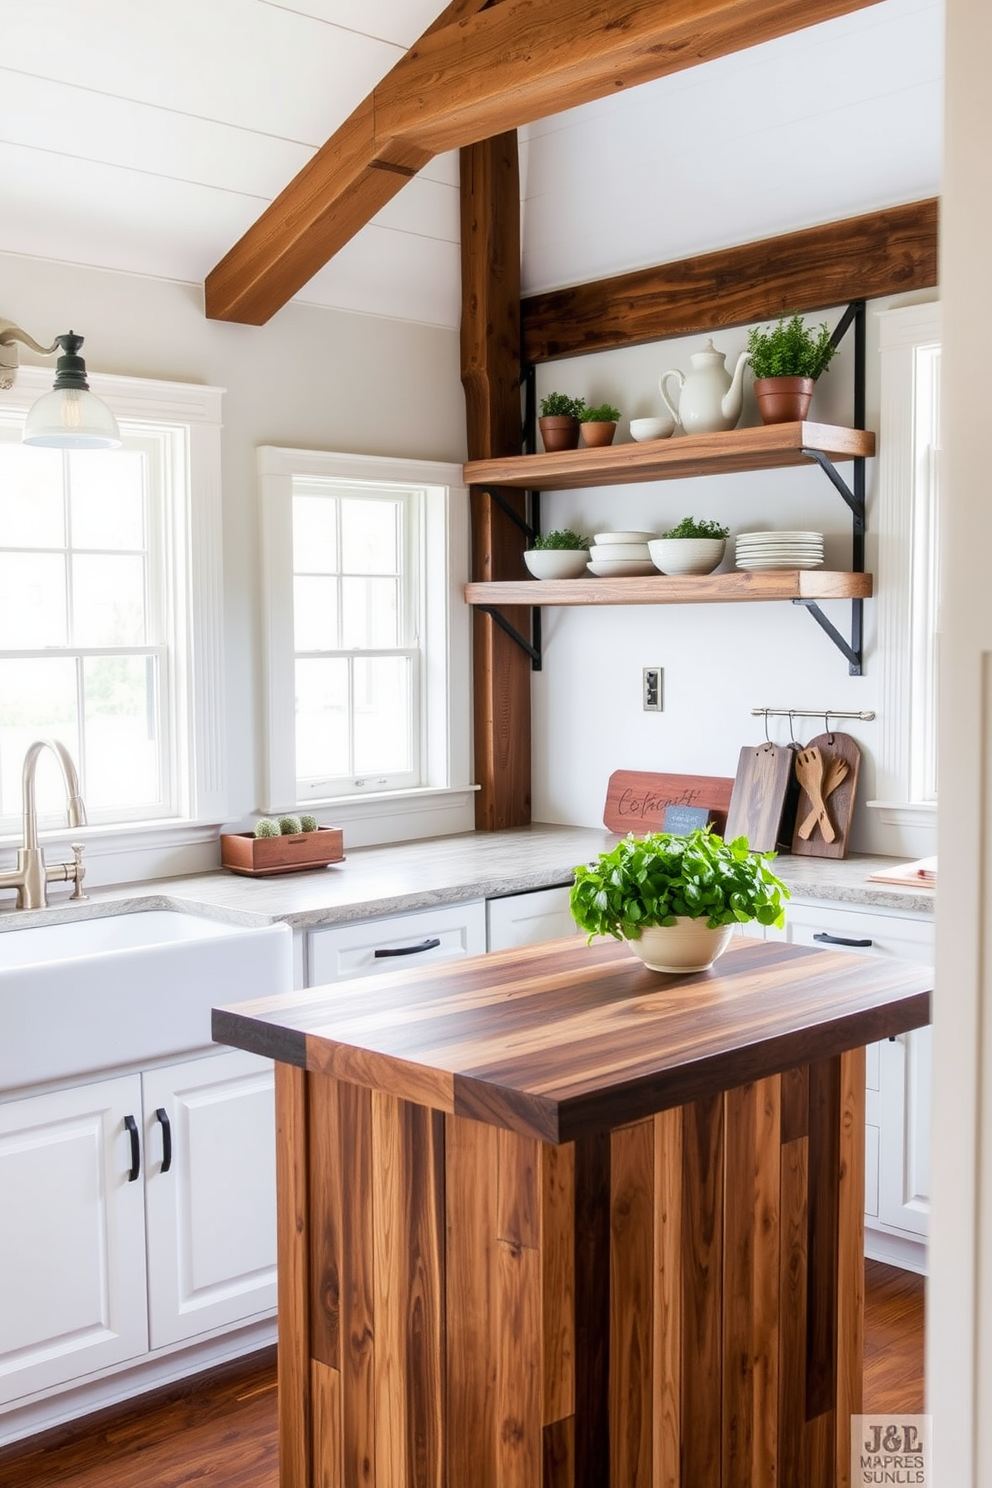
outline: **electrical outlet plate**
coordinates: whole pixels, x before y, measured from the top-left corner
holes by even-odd
[[[656,666],[642,668],[642,706],[644,711],[663,711],[663,668]]]

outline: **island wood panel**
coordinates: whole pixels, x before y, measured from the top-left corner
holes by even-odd
[[[805,1135],[789,1139],[784,1125],[786,1105],[783,1087],[783,1138],[780,1157],[780,1219],[779,1352],[777,1430],[778,1482],[784,1485],[802,1483],[805,1469],[804,1451],[806,1406],[806,1346],[808,1217],[808,1139]]]
[[[682,1400],[680,1363],[682,1354],[682,1287],[683,1141],[683,1109],[676,1108],[658,1114],[653,1118],[655,1163],[654,1182],[655,1217],[654,1232],[654,1293],[652,1311],[652,1350],[655,1374],[653,1418],[653,1466],[654,1488],[679,1488],[681,1481]]]
[[[804,421],[773,425],[753,426],[711,433],[673,436],[667,439],[500,458],[470,458],[463,469],[466,484],[484,484],[550,491],[805,466],[812,462],[802,451],[813,448],[837,462],[875,455],[875,435],[870,431]]]
[[[548,290],[522,299],[523,360],[534,364],[626,346],[812,312],[858,300],[933,287],[938,283],[938,200],[927,199],[562,289]]]
[[[495,6],[450,6],[359,106],[371,114],[375,125],[361,152],[336,171],[333,166],[342,130],[319,151],[320,168],[301,171],[206,277],[205,298],[207,317],[261,324],[292,297],[376,212],[382,204],[375,177],[409,176],[439,152],[469,145],[585,102],[864,7],[871,0],[810,0],[800,9],[790,0],[679,0],[563,0],[504,0]]]
[[[873,578],[870,574],[815,570],[782,570],[755,572],[735,571],[703,576],[657,576],[560,580],[533,580],[505,583],[471,583],[465,586],[465,597],[468,604],[505,606],[527,604],[534,606],[645,605],[758,602],[868,598],[873,594]]]
[[[676,976],[651,972],[621,944],[608,940],[587,945],[577,936],[557,941],[307,992],[214,1011],[215,1038],[277,1057],[281,1036],[295,1061],[303,1033],[307,1066],[385,1092],[420,1092],[407,1098],[556,1144],[586,1134],[607,1130],[783,1070],[811,1063],[929,1022],[932,969],[897,960],[738,937],[709,971]]]
[[[849,1051],[840,1061],[839,1119],[838,1268],[838,1370],[835,1421],[835,1456],[837,1488],[850,1488],[850,1417],[863,1412],[865,1299],[864,1224],[865,1160],[864,1130],[866,1098],[865,1070],[866,1056],[864,1048]]]
[[[280,1488],[312,1488],[311,1396],[310,1295],[309,1257],[310,1223],[308,1196],[310,1157],[308,1138],[307,1074],[289,1065],[275,1064],[276,1167],[278,1271],[277,1286],[279,1324],[278,1337]]]

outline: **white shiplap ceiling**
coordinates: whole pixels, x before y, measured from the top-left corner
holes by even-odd
[[[137,0],[0,0],[0,251],[198,283],[438,14],[444,0]],[[524,287],[528,291],[572,283],[934,194],[940,188],[943,0],[883,0],[863,11],[533,124],[521,131]],[[297,297],[305,302],[449,326],[459,323],[458,160],[450,154],[433,160]]]

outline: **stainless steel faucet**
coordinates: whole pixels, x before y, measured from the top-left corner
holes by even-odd
[[[42,739],[32,742],[25,755],[22,773],[23,819],[23,846],[18,850],[16,868],[9,872],[0,872],[0,888],[17,888],[17,909],[45,908],[48,904],[47,887],[49,882],[74,882],[73,900],[86,898],[81,886],[86,871],[82,861],[83,848],[82,844],[72,844],[73,863],[62,862],[46,865],[43,850],[38,843],[35,777],[38,759],[43,749],[50,748],[58,760],[66,785],[68,825],[72,827],[85,825],[87,820],[84,803],[80,795],[77,771],[68,750],[57,739]]]

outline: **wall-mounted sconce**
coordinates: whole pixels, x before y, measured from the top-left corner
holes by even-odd
[[[0,320],[0,389],[13,387],[19,362],[17,342],[23,343],[44,356],[60,350],[53,389],[33,403],[26,417],[22,438],[24,444],[56,448],[107,449],[120,447],[122,441],[116,418],[107,405],[89,390],[84,359],[77,355],[84,339],[73,332],[58,336],[50,347],[43,347],[19,327],[8,321]]]

